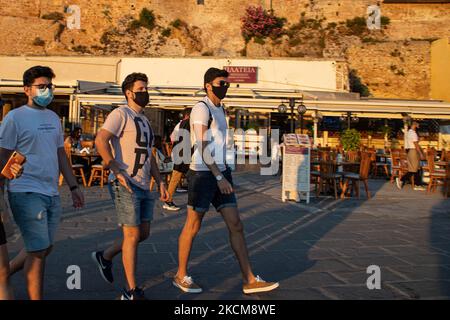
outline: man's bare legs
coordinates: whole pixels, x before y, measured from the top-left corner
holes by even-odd
[[[27,253],[25,249],[24,248],[9,262],[10,274],[11,275],[12,275],[20,271],[24,268],[26,257],[27,259]]]
[[[204,213],[199,213],[188,207],[186,221],[182,231],[179,237],[178,246],[178,257],[179,263],[178,270],[176,276],[179,279],[183,279],[187,274],[188,261],[192,247],[193,242],[198,232],[199,232],[204,215]]]
[[[250,265],[247,249],[243,232],[243,226],[236,207],[226,207],[220,210],[220,211],[229,231],[230,242],[237,259],[238,260],[245,283],[252,283],[256,281]],[[188,207],[188,215],[184,226],[179,238],[178,258],[179,262],[178,270],[176,275],[178,279],[183,279],[187,274],[188,262],[193,242],[200,229],[204,214],[205,213],[199,213]]]
[[[150,229],[150,222],[144,222],[138,226],[122,226],[123,235],[123,239],[117,239],[112,245],[102,252],[97,252],[96,255],[102,256],[104,262],[102,263],[107,265],[106,269],[108,273],[102,273],[103,277],[109,282],[113,281],[111,270],[111,262],[115,256],[122,252],[122,258],[128,290],[136,288],[136,283],[135,276],[137,261],[137,248],[139,243],[145,240],[149,237]]]
[[[43,296],[43,282],[45,271],[45,261],[47,256],[52,252],[53,246],[48,247],[50,248],[35,252],[27,252],[23,248],[16,257],[9,262],[10,277],[11,276],[23,269],[24,269],[25,276],[27,284],[27,288],[28,294],[31,300],[41,300]]]
[[[11,286],[10,283],[10,273],[8,253],[6,244],[0,246],[0,300],[10,300],[14,299],[13,295],[13,291]]]
[[[109,261],[112,261],[115,256],[122,252],[123,240],[124,239],[116,239],[114,243],[111,246],[104,250],[103,254],[103,258]],[[145,241],[149,236],[150,232],[150,225],[152,225],[148,222],[143,222],[140,226],[140,233],[139,231],[140,238],[139,242]]]
[[[244,230],[242,222],[240,219],[237,207],[225,207],[220,210],[220,212],[227,226],[229,233],[229,240],[232,248],[239,263],[240,267],[243,277],[244,283],[254,283],[256,280],[251,268],[247,247],[244,234]]]

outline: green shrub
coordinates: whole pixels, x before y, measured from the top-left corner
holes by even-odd
[[[350,69],[349,75],[350,91],[353,92],[359,93],[362,97],[366,97],[370,96],[370,92],[368,87],[362,83],[361,79],[358,75],[356,70],[352,69],[351,71]]]
[[[139,20],[140,25],[150,30],[153,30],[155,26],[156,19],[154,14],[152,10],[148,10],[147,8],[143,8],[140,13]]]
[[[390,24],[390,18],[386,16],[382,16],[381,19],[381,24],[382,26],[386,26]]]
[[[165,28],[161,33],[162,36],[165,37],[169,37],[171,34],[171,29],[169,28]]]
[[[340,139],[343,147],[345,151],[355,151],[359,150],[361,137],[360,133],[355,129],[346,129],[346,130],[342,132]]]
[[[177,19],[173,21],[169,24],[173,27],[177,29],[180,29],[180,27],[188,25],[185,22],[180,19]]]
[[[45,41],[40,38],[41,37],[36,37],[33,42],[33,45],[36,46],[45,46]]]
[[[347,29],[348,27],[352,34],[356,35],[360,35],[364,33],[367,29],[367,22],[365,18],[363,17],[354,17],[356,18],[346,20],[346,23]]]
[[[254,37],[254,42],[261,45],[264,45],[265,43],[264,39],[260,37]]]
[[[64,20],[64,15],[62,13],[58,12],[50,12],[52,13],[44,14],[42,17],[42,19],[48,20],[59,21]]]
[[[135,19],[134,19],[129,23],[128,30],[130,30],[131,31],[139,29],[141,26],[141,25],[140,21],[139,21]]]
[[[74,47],[73,46],[72,51],[80,53],[91,53],[89,49],[86,46],[82,45],[78,45]]]

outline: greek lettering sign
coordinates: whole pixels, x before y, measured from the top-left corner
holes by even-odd
[[[257,67],[249,66],[225,66],[224,69],[229,72],[229,78],[228,78],[231,83],[257,83]]]

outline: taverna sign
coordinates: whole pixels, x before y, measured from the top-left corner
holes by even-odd
[[[257,83],[257,71],[258,67],[254,66],[225,66],[224,69],[229,72],[229,76],[228,80],[232,83]]]

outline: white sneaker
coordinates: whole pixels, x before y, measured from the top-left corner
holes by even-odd
[[[402,183],[398,177],[396,179],[396,184],[397,188],[401,190],[402,188]]]
[[[179,211],[181,208],[177,206],[171,201],[172,202],[165,202],[163,205],[163,209],[165,209],[171,211]]]

